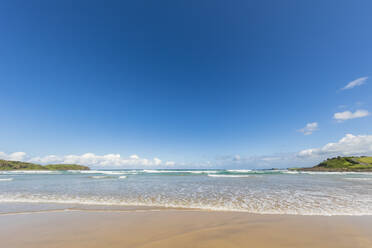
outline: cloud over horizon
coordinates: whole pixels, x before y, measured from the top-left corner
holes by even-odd
[[[242,169],[259,168],[263,169],[272,168],[282,168],[310,166],[327,158],[337,156],[351,156],[372,155],[372,135],[359,135],[347,134],[336,142],[330,142],[321,147],[306,149],[299,151],[279,154],[265,155],[255,155],[245,156],[237,154],[233,155],[223,155],[215,157],[212,161],[185,162],[163,161],[156,157],[152,159],[142,158],[135,154],[128,157],[123,157],[119,154],[115,154],[97,155],[93,153],[87,153],[79,155],[68,155],[62,156],[52,155],[31,157],[24,152],[20,152],[8,153],[0,152],[0,159],[21,161],[45,164],[53,163],[74,164],[86,165],[95,168],[126,168],[141,169],[146,167],[159,168],[178,168],[182,169],[187,168],[207,168]]]
[[[350,82],[340,90],[346,90],[351,89],[357,86],[363,85],[366,81],[369,78],[367,77],[363,77],[359,78]]]
[[[23,161],[25,159],[26,155],[26,153],[24,152],[15,152],[8,154],[5,153],[0,151],[0,159],[10,160],[19,161]]]
[[[95,167],[150,167],[159,166],[157,167],[165,166],[169,167],[175,165],[175,162],[171,161],[166,161],[164,162],[160,159],[156,157],[151,159],[142,158],[135,154],[128,157],[127,158],[123,157],[119,154],[115,154],[97,155],[93,153],[87,153],[80,155],[69,155],[61,156],[53,155],[30,157],[24,152],[16,152],[8,154],[0,151],[0,159],[19,161],[35,163],[46,164],[52,163],[73,164],[77,164]]]
[[[320,157],[341,156],[364,155],[372,155],[372,135],[357,135],[347,134],[337,142],[327,144],[320,148],[315,148],[307,149],[300,151],[297,155],[301,158]]]

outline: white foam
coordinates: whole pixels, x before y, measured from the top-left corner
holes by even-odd
[[[260,208],[243,208],[229,204],[225,205],[206,204],[194,202],[185,204],[173,202],[147,202],[141,201],[120,199],[91,197],[87,198],[78,197],[58,196],[15,196],[16,195],[8,196],[0,195],[0,203],[45,203],[68,204],[96,205],[111,206],[139,206],[156,207],[175,208],[194,209],[218,211],[246,212],[256,214],[273,214],[296,215],[305,215],[328,216],[340,215],[349,216],[359,216],[372,215],[372,211],[364,209],[340,208],[328,209],[330,208],[317,208],[309,209],[287,208],[285,209],[267,205]]]
[[[61,172],[60,171],[56,171],[40,170],[15,170],[11,171],[0,171],[0,174],[61,174]]]
[[[115,175],[121,175],[128,174],[127,172],[123,171],[112,171],[90,170],[82,170],[78,171],[68,171],[71,172],[86,174],[98,174]]]
[[[216,173],[217,173],[217,171],[205,170],[143,170],[143,172],[148,173],[186,173],[199,174]]]
[[[305,172],[291,173],[297,175],[285,175],[290,171],[284,170],[259,170],[243,173],[229,173],[225,170],[195,170],[189,169],[177,170],[173,169],[147,170],[148,172],[141,170],[110,170],[102,171],[97,169],[89,172],[85,171],[81,174],[73,174],[81,172],[65,173],[56,175],[38,176],[36,181],[34,175],[0,175],[0,179],[14,178],[14,182],[0,182],[0,202],[68,203],[94,205],[118,205],[170,207],[200,209],[222,211],[241,211],[260,214],[334,215],[372,215],[372,197],[370,193],[372,189],[372,174],[365,175],[360,173],[337,173],[333,176],[320,176],[331,174],[323,171],[318,177]],[[87,191],[85,182],[94,186],[92,190]],[[130,176],[130,173],[137,173],[142,176]],[[159,176],[153,173],[171,173]],[[126,173],[124,175],[110,173]],[[191,173],[189,174],[175,174],[177,173]],[[103,183],[105,187],[98,187]],[[125,179],[128,175],[129,179]]]
[[[122,175],[127,174],[125,172],[117,171],[102,171],[99,173],[110,175]]]
[[[372,178],[345,178],[343,179],[349,180],[364,181],[372,181]]]
[[[208,174],[209,177],[214,177],[229,178],[239,178],[252,177],[252,175],[230,175],[214,174]]]
[[[11,181],[14,179],[12,178],[0,178],[0,181]]]
[[[237,169],[233,170],[226,170],[229,172],[239,173],[243,173],[252,172],[252,170],[248,169]]]
[[[99,171],[91,170],[68,170],[68,172],[73,173],[77,173],[88,174],[99,173]]]
[[[300,174],[304,174],[321,175],[372,175],[372,172],[346,172],[348,171],[342,172],[329,172],[323,171],[325,172],[315,171],[299,171]]]
[[[100,179],[111,178],[110,176],[91,176],[90,178],[96,179]]]
[[[299,174],[299,172],[297,171],[283,171],[283,173],[288,174]]]

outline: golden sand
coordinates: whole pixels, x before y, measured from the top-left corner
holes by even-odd
[[[243,213],[171,210],[162,210],[158,211],[144,210],[139,212],[133,211],[75,211],[45,212],[22,214],[0,214],[0,248],[7,248],[121,248],[125,247],[136,248],[151,248],[160,247],[189,248],[209,247],[218,248],[241,247],[293,247],[297,248],[306,247],[329,248],[356,247],[372,247],[372,217],[362,217],[340,216],[335,217],[274,215],[255,215]]]

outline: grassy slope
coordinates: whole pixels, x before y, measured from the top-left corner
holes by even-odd
[[[89,169],[89,167],[73,164],[51,164],[44,166],[44,167],[49,170],[85,170]]]
[[[359,157],[361,158],[357,158],[357,161],[364,163],[372,164],[372,157]]]
[[[16,161],[0,160],[0,170],[89,170],[89,167],[79,165],[71,164],[53,164],[44,166],[37,164],[24,162]]]
[[[24,162],[16,161],[0,160],[0,170],[44,170],[46,169],[42,166],[37,164],[29,163]]]
[[[301,168],[298,170],[319,171],[361,171],[363,170],[368,171],[372,171],[372,157],[338,157],[334,158],[331,158],[326,160],[322,162],[316,166],[309,168]]]

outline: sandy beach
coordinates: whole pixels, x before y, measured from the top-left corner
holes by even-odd
[[[44,210],[36,212],[12,212],[0,214],[0,233],[1,247],[8,248],[60,248],[64,247],[75,248],[82,248],[105,247],[109,248],[126,247],[136,248],[173,247],[264,247],[318,247],[322,248],[341,247],[372,247],[372,216],[305,216],[283,215],[257,215],[245,213],[208,211],[153,209],[140,209],[131,208],[124,210]]]

